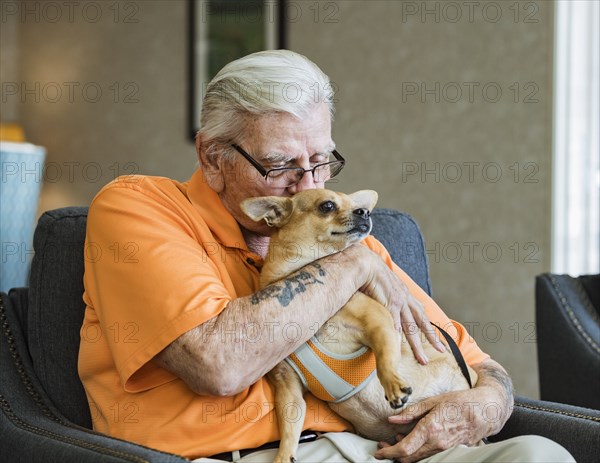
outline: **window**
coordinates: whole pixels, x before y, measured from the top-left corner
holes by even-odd
[[[552,273],[567,273],[574,276],[589,273],[600,273],[600,235],[599,202],[600,192],[599,101],[600,13],[599,2],[560,0],[556,2],[555,18],[554,129],[553,192]]]

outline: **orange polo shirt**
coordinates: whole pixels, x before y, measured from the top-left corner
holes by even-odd
[[[87,394],[95,430],[123,439],[190,458],[212,455],[224,451],[255,447],[279,439],[273,391],[265,377],[233,397],[216,397],[199,395],[191,391],[182,380],[157,366],[151,359],[182,334],[219,314],[231,300],[252,294],[259,289],[259,269],[263,260],[248,250],[238,225],[198,170],[188,182],[182,183],[163,177],[136,176],[120,177],[103,188],[90,204],[85,245],[84,299],[86,308],[82,329],[79,358],[79,373]],[[448,319],[441,310],[405,273],[392,263],[388,254],[378,241],[369,236],[364,243],[380,255],[424,305],[429,318],[443,327],[453,326],[451,331],[470,365],[488,359],[461,325]],[[307,394],[307,413],[304,428],[322,431],[350,430],[348,423],[335,415],[324,403]],[[245,333],[223,333],[224,342],[233,342]]]

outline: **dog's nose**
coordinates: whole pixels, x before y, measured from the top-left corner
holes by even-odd
[[[353,214],[357,215],[364,219],[366,219],[370,217],[370,212],[368,209],[364,208],[360,208],[353,211]]]

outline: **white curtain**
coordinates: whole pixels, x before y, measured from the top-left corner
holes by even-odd
[[[574,276],[589,273],[600,273],[600,229],[599,220],[600,174],[599,121],[600,85],[599,72],[600,42],[600,2],[596,0],[557,0],[555,15],[554,141],[553,190],[552,273],[569,273]]]

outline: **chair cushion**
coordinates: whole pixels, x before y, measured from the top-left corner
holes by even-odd
[[[90,414],[86,396],[78,375],[77,363],[81,329],[85,308],[83,300],[84,246],[87,208],[73,207],[46,212],[39,220],[34,236],[34,254],[29,283],[29,304],[27,316],[27,339],[34,369],[43,387],[54,404],[69,420],[83,426],[91,428]]]

